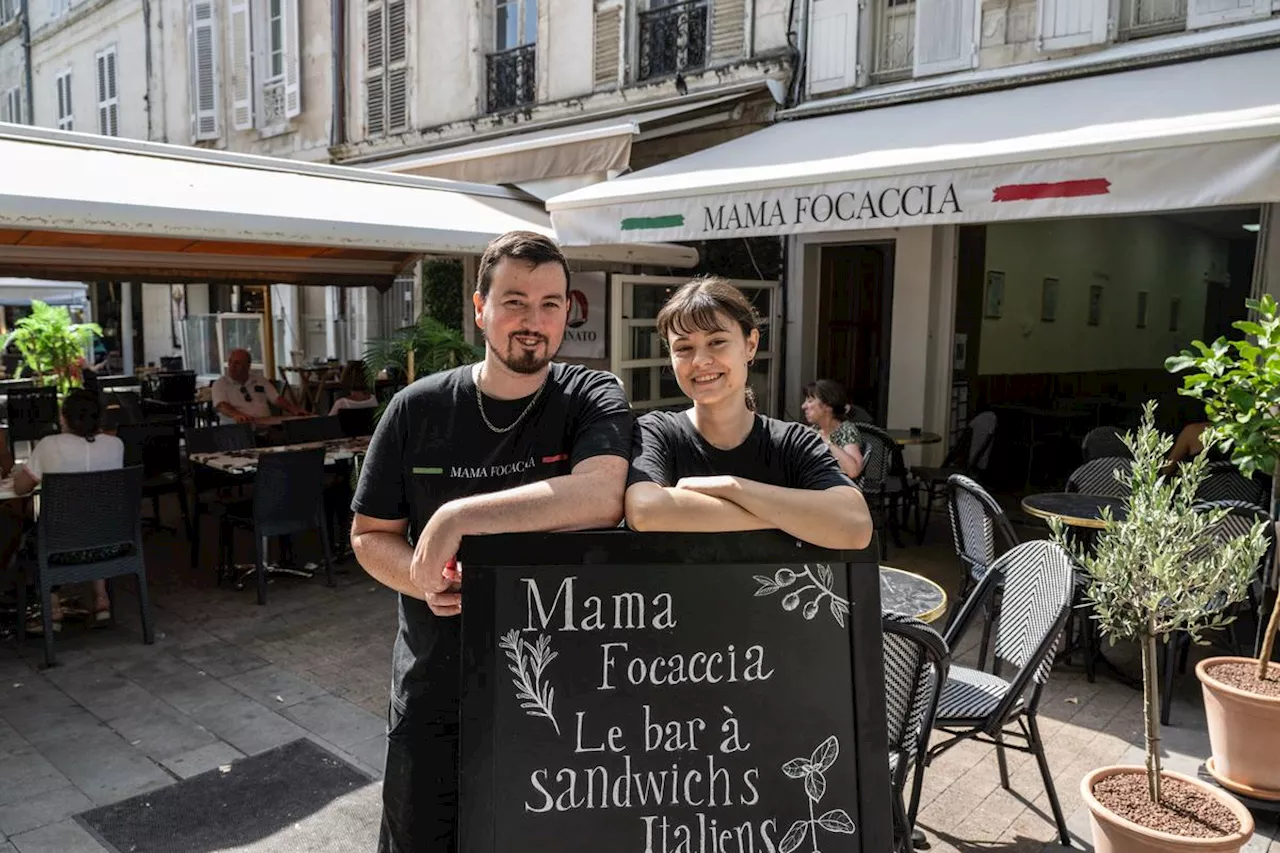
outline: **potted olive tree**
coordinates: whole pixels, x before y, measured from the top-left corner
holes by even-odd
[[[1220,448],[1230,451],[1231,459],[1245,477],[1266,471],[1273,474],[1269,512],[1274,521],[1280,501],[1280,322],[1276,302],[1270,295],[1246,302],[1254,318],[1232,324],[1246,337],[1231,341],[1220,338],[1210,346],[1195,340],[1194,349],[1167,360],[1166,367],[1173,372],[1189,371],[1181,393],[1202,401]],[[1280,800],[1280,666],[1270,662],[1280,621],[1280,597],[1270,612],[1257,659],[1217,656],[1200,661],[1195,670],[1202,685],[1212,752],[1207,768],[1225,788],[1262,799]]]
[[[1227,511],[1198,512],[1193,509],[1206,462],[1202,456],[1187,466],[1177,478],[1161,473],[1173,441],[1153,427],[1155,403],[1147,404],[1140,430],[1123,438],[1135,457],[1131,472],[1119,475],[1131,491],[1123,520],[1108,516],[1092,550],[1074,547],[1074,558],[1087,575],[1086,597],[1092,605],[1101,633],[1112,641],[1135,640],[1141,650],[1146,766],[1112,766],[1095,769],[1082,780],[1081,794],[1091,813],[1095,849],[1100,853],[1195,850],[1237,851],[1251,838],[1254,823],[1248,810],[1229,794],[1197,779],[1162,769],[1157,647],[1176,632],[1187,632],[1197,642],[1205,630],[1222,627],[1229,619],[1225,605],[1242,600],[1266,544],[1261,523],[1249,535],[1222,542],[1211,529],[1221,522]],[[1059,543],[1067,545],[1064,528],[1058,523],[1053,531]]]

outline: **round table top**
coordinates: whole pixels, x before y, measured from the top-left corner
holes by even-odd
[[[929,432],[922,432],[913,435],[910,429],[889,429],[884,431],[897,443],[902,446],[915,445],[926,445],[939,443],[943,440],[940,434]]]
[[[933,581],[918,574],[887,566],[880,566],[881,608],[883,612],[920,619],[925,622],[934,622],[945,612],[947,600],[945,591]]]
[[[1124,518],[1127,512],[1124,499],[1074,493],[1046,493],[1027,496],[1022,503],[1023,510],[1033,516],[1046,519],[1057,518],[1069,526],[1099,530],[1105,527],[1102,517],[1102,508],[1110,508],[1113,518]]]

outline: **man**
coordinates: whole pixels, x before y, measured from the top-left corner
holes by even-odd
[[[260,375],[250,375],[251,355],[246,349],[234,349],[228,356],[226,373],[215,381],[212,388],[212,401],[216,410],[221,416],[222,423],[248,423],[272,416],[271,405],[275,405],[288,414],[302,416],[308,414],[287,398],[280,396],[273,384]]]
[[[399,626],[393,657],[393,679],[379,849],[382,853],[451,853],[456,845],[461,569],[453,562],[462,536],[510,532],[583,529],[614,526],[621,520],[632,428],[631,412],[619,381],[609,373],[550,362],[563,341],[569,307],[567,262],[552,240],[529,232],[511,232],[491,242],[480,261],[473,309],[486,343],[484,361],[420,379],[392,399],[372,439],[353,503],[352,543],[359,562],[371,576],[400,593]]]

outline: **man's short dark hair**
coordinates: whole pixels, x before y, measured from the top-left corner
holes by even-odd
[[[526,262],[533,268],[549,263],[558,264],[564,272],[567,292],[570,273],[567,259],[552,239],[538,233],[527,231],[511,231],[496,238],[488,244],[479,262],[477,284],[477,291],[482,299],[487,298],[491,287],[493,270],[503,258],[512,258]]]

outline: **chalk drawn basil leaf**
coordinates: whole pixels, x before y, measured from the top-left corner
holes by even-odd
[[[805,777],[805,785],[806,793],[813,802],[819,802],[825,794],[826,786],[825,776],[821,770],[815,769],[809,775]]]
[[[819,564],[818,569],[820,581],[829,590],[833,589],[834,581],[833,572],[829,565],[823,564]]]
[[[833,616],[841,628],[845,628],[845,621],[843,609],[837,601],[833,599],[830,603],[830,609]]]
[[[796,758],[787,762],[782,769],[785,775],[790,778],[795,779],[804,778],[811,770],[810,762],[803,758]]]
[[[845,834],[854,834],[856,830],[852,820],[844,809],[832,809],[817,819],[820,826],[830,832]]]
[[[809,828],[809,822],[798,819],[792,826],[781,842],[779,849],[780,853],[792,853],[800,847],[804,840]]]
[[[819,771],[826,771],[833,765],[839,755],[839,744],[837,738],[833,735],[825,740],[814,752],[810,760],[811,764]]]

